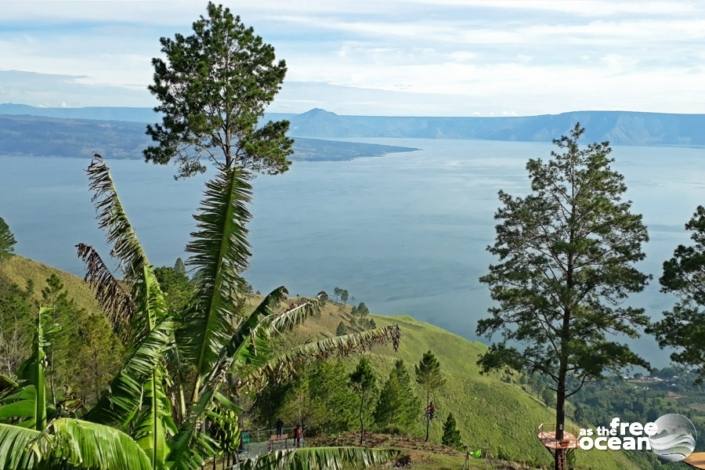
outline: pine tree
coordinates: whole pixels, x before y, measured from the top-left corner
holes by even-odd
[[[374,391],[376,379],[375,374],[368,359],[363,356],[360,360],[355,370],[349,376],[349,385],[355,391],[358,396],[359,402],[359,410],[358,414],[360,427],[360,445],[363,444],[365,428],[365,423],[369,408],[370,398]]]
[[[417,366],[415,366],[416,381],[422,387],[425,397],[425,417],[426,421],[425,442],[429,439],[430,424],[434,416],[435,407],[432,401],[432,396],[433,392],[440,388],[445,384],[445,380],[442,375],[439,362],[433,353],[430,350],[425,353]]]
[[[102,389],[112,377],[121,360],[121,347],[104,315],[91,313],[79,307],[74,300],[70,297],[59,277],[52,273],[47,280],[47,285],[42,291],[42,304],[50,308],[51,330],[47,352],[47,376],[50,392],[50,397],[55,407],[61,401],[77,398],[86,403],[90,394],[94,402],[98,399]]]
[[[0,277],[0,373],[14,375],[20,365],[31,353],[31,347],[33,336],[33,324],[36,310],[36,306],[33,300],[34,292],[34,284],[30,281],[24,289]]]
[[[456,427],[456,422],[452,414],[453,413],[449,413],[443,427],[442,444],[456,449],[462,446],[461,436],[459,431]]]
[[[705,331],[705,274],[705,207],[698,206],[695,213],[685,226],[686,230],[690,232],[691,244],[677,246],[672,257],[663,263],[663,273],[660,279],[662,291],[676,295],[678,300],[671,310],[664,313],[663,319],[652,326],[650,332],[654,333],[661,346],[674,348],[671,358],[674,362],[695,368],[698,375],[695,382],[701,383],[705,377],[705,354],[701,332]]]
[[[42,305],[49,308],[51,323],[48,327],[52,333],[49,337],[49,344],[47,348],[47,377],[49,384],[50,397],[55,407],[58,401],[58,390],[66,391],[72,370],[72,354],[76,352],[72,350],[73,346],[72,342],[76,337],[77,322],[74,314],[78,309],[74,302],[68,298],[68,294],[65,290],[63,284],[57,275],[52,273],[46,281],[47,285],[42,291]],[[81,347],[76,342],[75,347]]]
[[[177,274],[187,276],[187,274],[185,264],[181,257],[177,257],[176,261],[175,262],[174,269]]]
[[[345,335],[349,333],[349,330],[346,324],[342,321],[340,321],[336,329],[336,336],[341,336]]]
[[[606,370],[649,365],[625,344],[615,341],[617,335],[636,337],[649,320],[643,309],[630,307],[624,303],[631,293],[642,291],[650,277],[640,271],[638,264],[645,257],[642,246],[649,239],[641,215],[631,213],[631,202],[623,198],[626,188],[623,176],[612,169],[611,149],[608,142],[590,144],[586,148],[578,145],[584,129],[577,124],[568,135],[554,141],[557,147],[548,160],[530,159],[527,165],[530,181],[530,193],[525,196],[513,196],[501,191],[499,195],[501,205],[495,216],[497,220],[495,243],[488,250],[499,259],[480,280],[489,286],[492,299],[498,304],[489,309],[489,318],[478,321],[477,334],[483,336],[502,335],[482,357],[480,363],[485,370],[507,367],[544,374],[556,392],[556,439],[560,441],[564,436],[566,399],[579,391],[585,381],[600,378]],[[554,468],[564,470],[566,463],[564,450],[555,451]]]
[[[185,269],[180,269],[178,259],[174,268],[166,266],[155,268],[155,274],[162,290],[165,294],[167,303],[169,309],[175,312],[183,312],[187,305],[195,289],[194,285],[187,275]]]
[[[16,241],[9,227],[2,217],[0,217],[0,261],[5,258],[9,257],[13,252]]]
[[[163,58],[153,58],[154,83],[148,87],[159,103],[155,109],[162,117],[162,122],[147,126],[147,133],[156,144],[144,150],[146,160],[161,164],[174,160],[179,164],[178,176],[189,176],[206,170],[203,160],[208,159],[227,169],[238,168],[272,174],[285,172],[291,163],[286,159],[293,151],[293,140],[285,135],[289,127],[288,121],[263,121],[261,117],[280,89],[286,73],[286,63],[282,60],[276,61],[274,48],[257,35],[226,7],[209,2],[206,15],[194,21],[192,35],[177,34],[173,38],[161,37]]]
[[[419,402],[414,393],[410,376],[402,360],[397,360],[384,385],[380,394],[374,414],[375,423],[380,429],[389,431],[393,430],[402,431],[408,434],[412,433],[416,424],[420,408]]]

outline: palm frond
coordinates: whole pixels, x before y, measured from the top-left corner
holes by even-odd
[[[247,208],[251,195],[251,187],[247,180],[247,173],[240,169],[220,169],[216,177],[207,183],[204,199],[198,212],[194,217],[199,229],[192,234],[192,239],[186,248],[191,254],[189,265],[196,267],[197,291],[194,306],[186,315],[184,327],[180,332],[179,341],[185,357],[194,363],[199,379],[208,371],[232,335],[232,326],[243,281],[240,275],[246,267],[250,255],[246,227],[251,215]]]
[[[240,325],[227,344],[223,346],[217,359],[203,379],[196,384],[199,388],[194,394],[197,398],[189,410],[189,415],[180,428],[178,435],[174,437],[170,443],[172,450],[170,457],[174,462],[191,462],[201,464],[214,454],[217,444],[204,434],[198,431],[213,405],[214,398],[222,401],[223,396],[218,392],[231,365],[238,359],[244,361],[252,355],[255,342],[258,336],[267,336],[265,328],[258,328],[262,315],[271,314],[273,304],[281,297],[282,293],[278,288],[263,300],[258,307]],[[267,347],[268,340],[260,346]]]
[[[152,466],[146,454],[130,436],[119,430],[112,427],[76,419],[63,418],[53,421],[39,439],[38,445],[43,459],[51,468],[68,466],[72,468],[95,469],[120,469],[151,470]]]
[[[0,422],[34,428],[35,426],[36,400],[36,393],[34,384],[28,384],[23,386],[18,386],[10,393],[6,393],[0,400]]]
[[[39,450],[36,445],[37,440],[41,433],[38,431],[8,424],[0,424],[0,468],[7,470],[30,469],[36,467],[40,459],[40,455]]]
[[[145,384],[144,393],[144,400],[146,404],[136,422],[134,436],[140,446],[148,455],[155,468],[163,466],[168,453],[167,442],[168,438],[174,435],[177,429],[171,414],[171,405],[164,388],[163,370],[157,368],[152,374],[152,379]]]
[[[169,442],[170,451],[168,461],[168,468],[175,470],[191,470],[201,468],[208,458],[214,457],[217,453],[218,449],[218,445],[213,439],[203,432],[198,432],[190,423],[181,427],[178,434]]]
[[[91,199],[95,206],[98,214],[99,227],[106,231],[107,240],[112,247],[111,255],[118,259],[120,268],[127,280],[132,280],[133,276],[141,276],[143,265],[147,264],[147,258],[144,251],[128,218],[118,195],[108,166],[100,155],[95,154],[87,170],[89,178],[89,187],[93,194]]]
[[[86,264],[85,280],[93,290],[95,297],[108,317],[116,334],[125,340],[131,319],[136,309],[132,300],[119,281],[115,278],[110,270],[95,249],[88,245],[81,243],[76,246],[79,258]]]
[[[320,314],[320,302],[317,300],[304,299],[298,303],[289,305],[287,309],[282,312],[270,316],[263,320],[262,326],[267,328],[272,333],[282,333],[290,330],[303,323],[312,316]]]
[[[391,343],[394,349],[398,350],[401,334],[398,325],[392,325],[362,332],[339,336],[326,338],[313,342],[304,344],[289,350],[270,360],[262,367],[254,371],[242,380],[249,385],[258,388],[268,380],[273,380],[293,374],[304,365],[312,361],[324,360],[333,356],[342,357],[368,350],[377,345]]]
[[[174,322],[167,318],[159,322],[133,349],[120,372],[111,383],[109,388],[93,409],[88,412],[86,419],[100,423],[114,425],[124,428],[132,421],[141,408],[143,399],[143,388],[145,383],[152,378],[153,372],[161,365],[167,350],[172,346],[172,337],[175,327]]]
[[[345,468],[361,468],[384,464],[396,457],[399,452],[391,449],[372,449],[357,447],[316,447],[291,450],[281,450],[243,461],[240,465],[240,470],[341,470]]]

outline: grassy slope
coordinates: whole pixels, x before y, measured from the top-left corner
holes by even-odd
[[[84,281],[79,277],[74,275],[57,269],[36,261],[19,256],[13,256],[8,259],[0,263],[0,277],[5,279],[22,287],[26,286],[28,280],[33,281],[35,297],[38,301],[41,299],[41,292],[46,286],[46,279],[53,273],[57,275],[79,306],[89,311],[96,311],[100,309],[90,289]]]
[[[436,442],[440,441],[443,422],[449,411],[455,415],[464,442],[474,449],[482,449],[496,456],[503,454],[509,456],[513,461],[536,465],[550,465],[550,456],[536,438],[536,429],[539,423],[553,423],[553,412],[538,399],[523,390],[519,384],[502,382],[500,374],[481,375],[476,362],[479,356],[486,348],[482,343],[469,341],[464,338],[437,327],[406,316],[400,317],[374,316],[378,326],[396,323],[402,328],[402,339],[400,350],[396,353],[389,347],[376,348],[373,352],[373,360],[379,368],[384,370],[384,379],[396,358],[402,358],[410,370],[426,350],[432,350],[439,359],[447,381],[446,385],[435,401],[439,411],[432,428],[431,439]],[[621,469],[638,468],[623,455],[613,452],[577,451],[577,468],[590,469]],[[307,336],[324,331],[334,331],[341,319],[340,306],[328,305],[320,319],[305,326]]]
[[[442,421],[450,410],[456,418],[464,441],[474,449],[479,448],[498,456],[500,449],[514,461],[550,465],[550,457],[534,437],[537,424],[552,422],[552,412],[540,401],[526,392],[518,384],[502,382],[499,375],[480,375],[476,357],[486,348],[481,343],[469,341],[445,330],[409,317],[391,317],[375,316],[378,326],[397,322],[402,330],[402,342],[399,352],[395,353],[388,347],[376,348],[371,356],[379,369],[384,371],[385,376],[396,358],[402,358],[409,368],[419,360],[423,352],[430,349],[438,356],[448,383],[436,400],[439,410],[439,417],[432,427],[431,437],[434,442],[440,442]],[[13,256],[0,265],[0,276],[23,286],[29,280],[33,280],[37,297],[46,284],[46,279],[52,272],[59,276],[73,298],[83,307],[95,311],[98,307],[88,287],[79,277],[19,256]],[[637,468],[621,454],[600,452],[578,454],[578,468],[591,469],[622,469]],[[320,318],[305,325],[300,332],[301,336],[310,336],[333,331],[342,318],[340,306],[329,303]],[[459,456],[427,455],[430,460],[418,468],[430,468],[453,467],[463,459]],[[481,461],[475,461],[474,469],[485,467]]]

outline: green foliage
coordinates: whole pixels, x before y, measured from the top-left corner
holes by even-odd
[[[349,297],[349,292],[345,289],[339,287],[335,287],[334,290],[334,295],[338,300],[339,301],[343,303],[346,303]]]
[[[358,397],[359,403],[358,410],[358,417],[360,425],[360,445],[362,445],[364,439],[365,423],[369,420],[370,398],[375,393],[376,376],[368,359],[364,357],[362,357],[355,369],[349,376],[348,382],[350,387],[354,390]]]
[[[14,236],[4,219],[0,216],[0,261],[12,254],[14,250],[14,246],[16,243]]]
[[[187,277],[188,278],[186,270],[186,266],[181,257],[177,257],[173,268],[175,272],[179,275],[183,275]]]
[[[270,383],[260,392],[256,393],[255,406],[256,412],[263,424],[271,427],[278,417],[287,423],[298,423],[304,426],[308,434],[317,434],[324,433],[333,434],[346,431],[354,424],[357,414],[357,397],[348,385],[348,376],[344,365],[340,360],[314,362],[302,370],[295,379],[285,384]]]
[[[52,273],[46,282],[46,286],[42,291],[42,305],[48,307],[50,312],[50,320],[54,327],[47,350],[47,377],[49,385],[50,400],[55,408],[61,400],[66,403],[72,399],[77,399],[81,402],[97,401],[101,391],[115,372],[119,363],[122,348],[110,330],[109,326],[102,315],[90,313],[79,307],[75,301],[70,297],[59,277]]]
[[[165,295],[168,309],[174,312],[184,312],[194,292],[194,285],[187,275],[183,261],[179,257],[174,268],[166,266],[155,268],[155,275],[160,286]]]
[[[348,334],[349,330],[348,326],[342,321],[341,321],[336,328],[336,336],[342,336]]]
[[[419,363],[415,368],[416,381],[421,387],[425,396],[425,416],[426,424],[425,441],[429,440],[430,424],[434,416],[435,408],[432,399],[432,394],[445,384],[445,380],[441,372],[440,363],[433,353],[429,350],[423,354],[422,358]]]
[[[455,418],[454,418],[452,413],[449,413],[447,418],[443,426],[443,433],[441,441],[443,445],[444,445],[458,449],[462,447],[462,442],[460,432],[457,430]]]
[[[207,184],[204,198],[199,211],[195,216],[198,228],[187,248],[192,255],[189,262],[196,270],[196,288],[193,307],[186,312],[183,326],[178,332],[182,357],[195,367],[198,381],[193,390],[192,402],[198,400],[198,387],[217,359],[221,350],[233,333],[231,324],[235,323],[238,308],[233,308],[233,295],[241,290],[244,284],[241,273],[246,268],[249,252],[246,223],[251,219],[247,206],[251,196],[251,187],[244,172],[238,169],[226,169],[221,171]]]
[[[550,160],[530,159],[527,165],[532,190],[526,197],[514,197],[500,190],[501,206],[494,217],[498,220],[495,244],[488,249],[499,260],[480,281],[489,285],[492,298],[497,304],[489,309],[490,317],[477,323],[477,334],[490,336],[500,332],[501,337],[480,360],[485,370],[508,365],[532,372],[540,372],[553,379],[556,391],[556,427],[560,439],[565,418],[565,400],[580,389],[586,380],[601,377],[606,370],[614,370],[633,365],[648,367],[647,363],[625,345],[615,341],[615,334],[637,337],[639,329],[648,325],[648,317],[642,309],[623,306],[630,293],[642,291],[649,278],[635,266],[645,257],[641,247],[649,239],[641,215],[631,214],[631,203],[622,199],[626,189],[622,176],[611,168],[610,148],[607,142],[591,144],[584,148],[579,147],[579,140],[584,131],[577,123],[570,134],[555,141],[558,150],[553,152]],[[509,343],[522,345],[521,353],[516,349]]]
[[[352,311],[351,310],[352,315],[363,317],[367,316],[369,314],[369,310],[365,303],[364,302],[360,302],[357,306],[353,306]]]
[[[280,88],[286,72],[285,61],[276,61],[274,48],[259,37],[225,6],[208,3],[207,16],[202,16],[193,23],[193,33],[189,36],[178,34],[171,38],[162,37],[160,41],[165,59],[153,58],[154,82],[149,88],[160,104],[154,109],[164,115],[161,124],[148,125],[147,132],[156,144],[143,152],[148,161],[164,164],[174,159],[179,163],[179,176],[188,176],[206,170],[201,158],[206,155],[216,159],[226,170],[234,166],[272,174],[287,171],[289,164],[287,158],[292,152],[293,141],[285,136],[289,126],[287,121],[268,122],[258,128],[258,122]]]
[[[36,308],[33,300],[34,288],[32,281],[27,283],[27,287],[23,289],[0,276],[0,371],[9,375],[15,374],[22,361],[30,354],[31,343],[33,335],[33,319],[36,314]]]
[[[192,255],[190,262],[195,268],[196,287],[186,303],[185,315],[172,310],[121,203],[108,168],[97,155],[88,170],[101,227],[105,229],[123,275],[122,281],[117,281],[95,250],[85,245],[78,245],[78,252],[88,265],[88,278],[115,329],[124,335],[128,349],[122,368],[96,406],[85,415],[87,419],[127,431],[148,456],[154,467],[197,468],[221,451],[215,429],[227,421],[229,431],[236,422],[229,413],[241,411],[221,390],[229,377],[236,377],[242,387],[254,386],[265,371],[285,373],[311,358],[320,359],[334,353],[348,354],[390,341],[398,347],[398,328],[388,328],[323,340],[281,353],[273,348],[274,338],[287,332],[318,313],[318,300],[303,299],[288,305],[282,312],[278,308],[288,293],[283,287],[274,290],[252,311],[244,312],[242,272],[249,256],[245,225],[248,219],[249,184],[239,168],[221,168],[215,178],[207,184],[206,195],[197,216],[198,229],[188,247]],[[174,270],[166,276],[168,281],[179,275]],[[191,400],[185,401],[186,392],[191,392]],[[194,373],[180,373],[185,369]]]
[[[420,409],[420,404],[414,392],[410,376],[402,359],[396,361],[394,367],[391,371],[387,380],[382,388],[374,413],[375,426],[383,430],[392,430],[412,435],[416,426]]]
[[[676,295],[678,300],[671,310],[664,313],[663,319],[653,325],[650,331],[655,334],[661,346],[675,348],[671,356],[675,362],[694,368],[698,371],[697,383],[702,382],[705,377],[705,350],[703,350],[705,325],[705,292],[702,287],[705,283],[705,207],[698,206],[693,216],[685,225],[685,229],[691,232],[692,243],[688,246],[682,245],[677,246],[672,257],[663,263],[663,273],[660,279],[662,291]]]
[[[50,468],[121,469],[150,470],[152,467],[147,456],[128,435],[114,428],[75,419],[62,418],[54,421],[43,432],[0,423],[0,463],[0,467],[8,470],[34,468]]]

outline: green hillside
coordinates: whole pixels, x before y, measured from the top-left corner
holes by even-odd
[[[53,273],[58,276],[70,294],[79,306],[89,311],[98,311],[100,308],[95,300],[89,287],[80,277],[71,274],[30,259],[15,255],[7,259],[0,263],[0,279],[16,284],[22,287],[26,286],[27,282],[32,281],[36,300],[40,300],[42,289],[46,287],[46,280]]]
[[[550,455],[536,440],[536,429],[539,423],[552,423],[552,412],[538,399],[525,391],[515,378],[504,374],[481,375],[476,360],[486,347],[482,343],[469,341],[450,332],[407,316],[374,316],[377,326],[397,323],[403,332],[400,350],[396,353],[389,347],[377,347],[371,354],[371,358],[381,375],[386,375],[397,358],[402,358],[409,367],[418,362],[424,351],[432,350],[440,362],[448,383],[435,399],[438,409],[438,417],[432,426],[431,441],[440,442],[442,418],[451,411],[456,418],[464,442],[474,449],[482,449],[496,456],[532,467],[551,465]],[[44,287],[46,278],[53,272],[59,276],[72,297],[83,307],[94,310],[98,308],[87,285],[77,276],[63,272],[38,262],[14,255],[0,265],[0,277],[23,286],[27,280],[33,280],[36,293]],[[299,329],[298,339],[334,332],[337,325],[349,312],[349,308],[329,302],[319,317]],[[639,468],[621,454],[610,452],[577,452],[577,468],[598,470]],[[437,455],[431,463],[413,468],[434,468],[442,462],[453,467],[463,459],[459,456]],[[487,468],[482,460],[474,462],[476,468]]]
[[[440,443],[442,432],[442,423],[448,412],[452,412],[456,419],[464,442],[474,449],[479,449],[514,462],[524,463],[531,467],[551,465],[552,461],[550,455],[539,443],[536,437],[537,426],[542,423],[549,425],[553,422],[553,411],[537,398],[523,389],[515,377],[497,373],[482,376],[476,363],[479,355],[487,348],[484,344],[466,339],[443,329],[407,316],[387,316],[373,315],[378,327],[395,323],[400,326],[402,334],[401,347],[396,353],[389,347],[379,347],[372,352],[371,359],[380,371],[380,379],[385,378],[397,358],[402,358],[409,368],[418,362],[424,351],[432,350],[439,360],[447,381],[444,388],[434,401],[438,407],[437,418],[432,427],[431,440]],[[577,466],[582,469],[622,469],[639,468],[624,455],[613,452],[577,451]],[[319,319],[302,326],[301,336],[306,337],[334,332],[340,320],[349,315],[349,307],[342,309],[338,304],[328,303]]]

